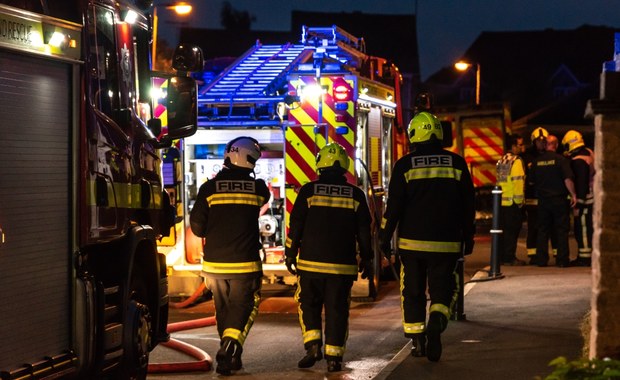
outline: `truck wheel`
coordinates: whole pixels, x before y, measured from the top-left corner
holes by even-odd
[[[131,300],[128,307],[128,311],[126,321],[126,330],[124,353],[124,370],[123,379],[128,379],[145,380],[147,375],[149,356],[149,349],[151,345],[151,316],[147,306],[138,302],[135,300]]]

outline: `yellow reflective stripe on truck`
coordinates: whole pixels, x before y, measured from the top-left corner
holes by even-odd
[[[143,185],[137,184],[114,182],[106,181],[107,193],[107,205],[103,207],[134,208],[143,208],[160,209],[162,206],[162,201],[163,191],[159,184],[150,184],[149,204],[145,206],[142,203],[142,193]],[[86,201],[88,206],[97,206],[97,186],[96,181],[87,181]]]

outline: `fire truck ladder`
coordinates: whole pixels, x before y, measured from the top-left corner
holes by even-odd
[[[354,66],[359,66],[355,62],[363,61],[366,57],[365,50],[365,42],[363,38],[356,37],[335,25],[329,27],[312,27],[302,26],[302,38],[301,42],[307,46],[314,46],[315,49],[324,51],[327,56],[342,63]]]
[[[287,75],[297,63],[313,53],[303,45],[288,44],[282,45],[263,45],[258,43],[200,91],[198,99],[199,109],[199,126],[205,127],[229,126],[231,121],[236,122],[240,125],[254,125],[267,126],[267,124],[279,125],[279,120],[274,120],[278,103],[284,101],[286,94]]]

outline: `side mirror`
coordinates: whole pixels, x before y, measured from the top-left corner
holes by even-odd
[[[162,130],[162,124],[161,119],[160,119],[153,118],[148,120],[147,125],[149,129],[153,134],[156,137],[160,135]]]
[[[115,110],[113,112],[112,118],[120,127],[124,129],[129,128],[130,125],[131,127],[132,119],[132,113],[130,109],[124,108],[123,109]]]
[[[203,70],[204,60],[203,53],[200,47],[194,45],[184,44],[180,44],[175,50],[172,62],[172,66],[175,70],[184,72],[195,71],[199,71]]]
[[[442,131],[443,129],[443,136],[442,145],[445,149],[446,148],[452,147],[453,143],[452,122],[448,121],[441,121]]]
[[[168,79],[166,104],[168,123],[168,137],[172,139],[176,139],[193,135],[197,129],[197,86],[194,79],[187,77],[173,77]]]

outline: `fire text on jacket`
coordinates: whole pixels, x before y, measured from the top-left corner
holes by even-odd
[[[452,157],[447,155],[431,155],[427,156],[412,156],[412,167],[416,168],[423,167],[435,167],[439,166],[452,167]]]
[[[353,197],[353,188],[346,186],[335,185],[323,184],[315,184],[314,191],[315,195],[337,196],[344,197]]]
[[[216,181],[216,192],[234,192],[251,193],[255,193],[255,181],[233,180],[224,181],[220,180],[221,181]]]

